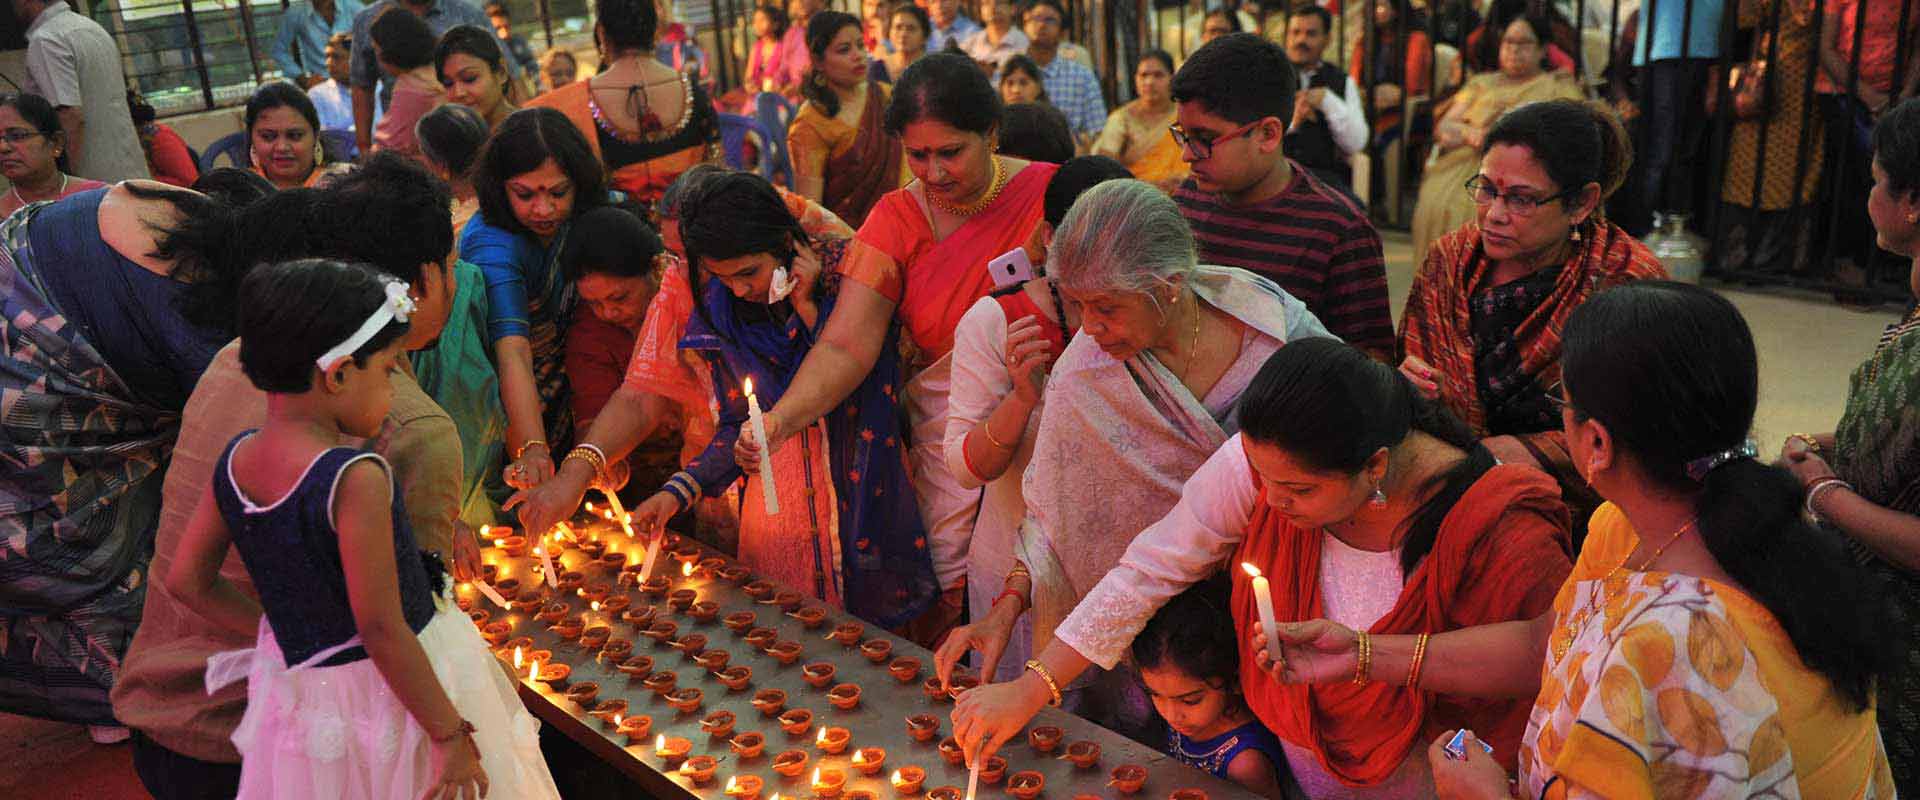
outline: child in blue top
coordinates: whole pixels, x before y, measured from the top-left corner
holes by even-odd
[[[1241,696],[1237,652],[1231,618],[1227,612],[1227,591],[1216,581],[1201,581],[1170,600],[1150,620],[1132,644],[1131,654],[1152,702],[1169,727],[1166,752],[1178,761],[1236,783],[1259,795],[1277,800],[1290,795],[1281,787],[1291,782],[1280,742],[1252,713]]]
[[[255,268],[242,283],[240,308],[241,364],[253,383],[268,394],[268,422],[229,443],[185,534],[183,552],[164,577],[168,588],[212,623],[258,636],[254,649],[216,655],[208,661],[208,690],[247,678],[249,706],[232,738],[243,757],[238,797],[379,798],[442,796],[558,797],[538,748],[537,727],[466,616],[453,609],[438,562],[430,565],[415,543],[385,460],[372,453],[338,445],[343,437],[373,437],[388,414],[411,303],[405,284],[362,265],[305,260]],[[257,602],[218,576],[231,544],[260,592]]]

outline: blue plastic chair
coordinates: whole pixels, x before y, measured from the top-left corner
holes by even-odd
[[[724,158],[729,167],[739,170],[752,169],[771,182],[774,178],[774,136],[756,119],[738,114],[720,113],[718,120]],[[750,136],[757,138],[758,157],[750,163],[747,153],[747,144]]]
[[[349,131],[330,129],[322,129],[318,135],[325,152],[330,160],[336,162],[357,160],[359,153],[353,133]]]
[[[252,166],[246,131],[240,131],[222,137],[208,146],[198,159],[198,165],[200,172],[204,173],[217,167],[220,158],[226,155],[232,166],[244,169]]]
[[[787,188],[792,189],[793,172],[785,134],[797,112],[795,106],[785,97],[777,93],[763,92],[757,95],[755,117],[762,127],[774,135],[771,144],[774,182]]]

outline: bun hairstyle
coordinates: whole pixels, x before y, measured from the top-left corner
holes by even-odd
[[[240,360],[244,372],[258,389],[269,393],[292,394],[310,391],[317,358],[352,335],[387,300],[386,286],[395,280],[366,265],[322,259],[303,259],[260,266],[250,272],[240,287]],[[351,355],[356,366],[406,334],[410,324],[396,320],[390,322]]]
[[[586,212],[575,221],[573,231],[564,244],[558,261],[566,281],[576,282],[591,273],[623,278],[646,277],[657,283],[656,264],[665,250],[659,235],[632,210],[618,206],[604,206]]]
[[[1378,450],[1396,448],[1412,431],[1420,431],[1468,453],[1464,460],[1417,491],[1432,496],[1406,521],[1401,562],[1404,574],[1410,574],[1433,548],[1440,525],[1460,497],[1497,462],[1476,440],[1469,429],[1442,407],[1421,397],[1397,370],[1334,338],[1309,338],[1288,343],[1266,361],[1243,394],[1238,411],[1243,436],[1281,449],[1291,458],[1316,470],[1352,475],[1359,473]]]
[[[1560,99],[1529,103],[1510,110],[1498,118],[1484,139],[1482,154],[1501,144],[1526,147],[1563,191],[1580,189],[1590,182],[1601,187],[1600,207],[1624,183],[1633,159],[1633,148],[1627,132],[1611,109],[1590,101]]]
[[[1160,669],[1170,665],[1214,688],[1237,694],[1240,690],[1238,644],[1228,608],[1230,593],[1222,574],[1217,574],[1197,583],[1172,598],[1153,615],[1133,641],[1131,651],[1136,666],[1142,669]]]
[[[1824,675],[1855,709],[1867,707],[1876,679],[1888,673],[1891,648],[1885,644],[1892,626],[1875,580],[1850,557],[1839,535],[1801,520],[1801,486],[1789,472],[1743,456],[1726,460],[1697,480],[1688,473],[1688,463],[1740,447],[1748,435],[1758,401],[1757,352],[1748,326],[1732,303],[1705,288],[1667,281],[1640,281],[1597,294],[1574,311],[1564,328],[1562,375],[1574,418],[1604,424],[1617,450],[1627,453],[1652,482],[1674,495],[1693,495],[1697,531],[1719,565],[1780,622],[1805,665]]]
[[[468,177],[490,132],[486,123],[479,113],[470,107],[454,103],[444,103],[425,114],[415,123],[415,134],[424,157],[456,179]]]
[[[859,19],[846,13],[834,11],[823,11],[812,16],[806,27],[806,44],[811,56],[811,65],[808,78],[801,87],[801,93],[807,100],[817,104],[830,118],[840,112],[839,97],[826,82],[820,66],[834,39],[845,29],[863,30]]]
[[[928,119],[938,121],[962,131],[987,136],[996,131],[1002,123],[1004,112],[1002,99],[986,76],[969,56],[948,52],[929,54],[911,65],[900,75],[885,115],[884,128],[889,133],[900,137],[909,124]]]
[[[595,6],[595,22],[610,55],[628,49],[651,49],[655,45],[659,19],[654,0],[598,0]]]

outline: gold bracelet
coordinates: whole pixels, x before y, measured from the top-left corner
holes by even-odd
[[[572,449],[563,459],[562,463],[569,460],[580,459],[588,462],[596,478],[605,474],[607,465],[604,454],[597,447],[590,444],[581,444]]]
[[[1026,661],[1025,669],[1030,670],[1040,676],[1045,683],[1050,693],[1049,706],[1060,707],[1063,701],[1062,694],[1057,682],[1048,669],[1036,659]]]
[[[534,439],[526,442],[514,453],[514,460],[520,460],[524,455],[527,450],[534,446],[548,447],[549,445],[544,440]]]
[[[992,446],[1000,450],[1011,450],[1012,448],[997,439],[992,433],[990,427],[990,419],[984,419],[981,423],[980,428]]]
[[[1794,433],[1789,435],[1788,439],[1801,441],[1805,445],[1808,452],[1815,454],[1821,454],[1823,449],[1819,442],[1813,435],[1806,433]]]
[[[1364,631],[1358,631],[1357,636],[1357,660],[1355,673],[1351,682],[1356,685],[1364,685],[1370,681],[1371,656],[1371,648],[1370,635]]]
[[[1429,641],[1430,635],[1425,632],[1418,636],[1407,680],[1404,685],[1409,688],[1418,688],[1418,680]]]

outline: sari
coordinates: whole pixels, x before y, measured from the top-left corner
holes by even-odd
[[[1887,328],[1871,357],[1852,373],[1846,407],[1835,431],[1835,444],[1828,456],[1832,468],[1867,501],[1905,514],[1920,515],[1920,418],[1920,334],[1920,321],[1912,316]],[[1882,737],[1896,774],[1908,782],[1920,780],[1920,645],[1910,635],[1897,654],[1897,666],[1883,675],[1877,687],[1877,710]],[[1907,626],[1920,619],[1920,576],[1893,564],[1850,537],[1846,540],[1855,557],[1886,583],[1887,595]],[[1903,790],[1920,791],[1920,785],[1902,785]]]
[[[810,588],[815,596],[885,628],[899,627],[924,613],[937,595],[926,537],[911,497],[898,402],[902,371],[897,361],[882,358],[848,398],[799,437],[772,453],[781,513],[767,517],[757,474],[746,476],[740,546],[742,562],[776,580]],[[808,327],[797,313],[778,319],[768,306],[741,302],[717,279],[706,282],[701,311],[690,320],[681,347],[699,352],[710,364],[720,424],[706,451],[683,473],[707,494],[714,495],[741,477],[732,449],[749,417],[741,383],[749,377],[764,408],[777,404],[833,312],[840,275],[835,271],[848,250],[862,246],[852,239],[816,242],[824,276],[816,291],[819,305],[815,324]],[[795,548],[792,531],[807,531],[810,547]],[[887,346],[897,347],[898,326],[889,326]]]
[[[1144,116],[1137,100],[1120,107],[1111,113],[1092,149],[1092,154],[1112,157],[1124,165],[1137,179],[1157,185],[1176,184],[1187,177],[1189,170],[1180,147],[1173,139],[1169,127],[1175,120],[1175,109],[1170,107],[1165,114],[1151,118]]]
[[[1395,605],[1368,630],[1376,635],[1436,633],[1479,625],[1531,619],[1545,612],[1570,569],[1567,512],[1552,481],[1532,468],[1497,464],[1484,472],[1458,499],[1442,520],[1432,549],[1405,578]],[[1285,685],[1277,683],[1257,666],[1243,634],[1240,656],[1241,684],[1250,709],[1285,742],[1311,750],[1328,773],[1351,787],[1384,782],[1417,749],[1448,728],[1466,727],[1495,748],[1496,760],[1511,766],[1532,703],[1520,699],[1484,700],[1445,696],[1400,685],[1395,676],[1376,675],[1368,684]],[[1252,564],[1270,577],[1275,618],[1283,622],[1326,618],[1320,570],[1326,532],[1297,528],[1271,507],[1253,475],[1260,497],[1233,560]],[[1234,571],[1231,610],[1237,630],[1246,635],[1260,624],[1250,580]]]
[[[884,130],[884,110],[891,91],[886,85],[869,81],[866,101],[857,125],[847,125],[827,115],[811,100],[802,106],[788,130],[789,149],[797,174],[823,178],[823,206],[845,220],[861,223],[875,203],[886,193],[902,186],[911,174],[906,170],[900,139]]]
[[[479,267],[465,260],[457,260],[452,271],[458,286],[445,327],[433,346],[410,355],[420,388],[452,418],[461,441],[463,461],[458,519],[473,527],[502,524],[501,504],[512,492],[501,476],[507,428],[492,351],[485,336],[488,314],[486,281]]]
[[[552,452],[566,452],[573,439],[573,419],[564,364],[564,334],[576,298],[574,286],[565,279],[557,262],[571,225],[563,225],[551,242],[543,246],[533,235],[514,232],[488,221],[483,213],[473,218],[462,232],[459,244],[461,258],[478,266],[486,283],[487,333],[489,349],[503,339],[513,336],[527,337],[532,354],[532,371],[542,406],[542,430]]]
[[[637,136],[615,129],[603,119],[603,113],[593,98],[590,80],[581,80],[533,98],[526,107],[550,107],[563,113],[583,135],[595,157],[609,169],[609,188],[617,190],[648,206],[659,201],[666,188],[686,170],[702,162],[721,162],[721,155],[717,116],[703,88],[688,74],[679,75],[683,93],[683,112],[678,120],[662,130]]]
[[[1889,798],[1896,794],[1872,709],[1854,711],[1823,677],[1803,664],[1790,638],[1767,609],[1735,586],[1673,573],[1630,571],[1623,567],[1640,540],[1623,512],[1609,504],[1596,511],[1578,561],[1554,602],[1554,626],[1542,671],[1541,687],[1520,752],[1518,782],[1525,796],[1559,798],[1581,793],[1606,797],[1730,797]]]
[[[1479,172],[1481,156],[1478,149],[1461,144],[1444,150],[1436,146],[1426,163],[1424,176],[1420,184],[1412,226],[1414,253],[1424,258],[1430,245],[1441,236],[1475,219],[1476,207],[1463,185]],[[1512,83],[1500,72],[1474,76],[1454,96],[1451,102],[1465,111],[1460,123],[1486,131],[1507,110],[1526,103],[1554,99],[1581,99],[1580,87],[1566,74],[1548,71],[1518,83]]]

